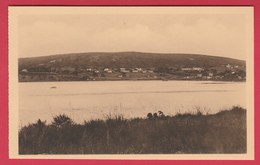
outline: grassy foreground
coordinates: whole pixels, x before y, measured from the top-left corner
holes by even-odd
[[[178,154],[205,153],[246,153],[246,110],[239,107],[234,107],[229,110],[225,110],[213,115],[204,115],[200,112],[193,114],[188,113],[184,114],[178,114],[174,116],[162,116],[146,118],[125,119],[121,116],[108,117],[106,120],[94,120],[86,122],[83,124],[75,124],[70,118],[65,115],[56,116],[51,124],[47,124],[39,120],[34,124],[30,124],[20,129],[19,134],[19,154],[165,154],[174,153]]]

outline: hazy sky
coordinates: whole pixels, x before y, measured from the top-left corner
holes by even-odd
[[[52,9],[48,8],[42,8],[32,12],[30,8],[24,9],[22,14],[17,14],[18,21],[17,28],[19,57],[30,57],[57,54],[84,52],[107,52],[130,51],[170,53],[191,53],[212,55],[228,57],[239,59],[245,59],[248,47],[248,41],[253,38],[248,38],[248,35],[251,31],[250,19],[248,19],[248,15],[252,14],[252,10],[248,10],[248,8],[233,8],[233,10],[228,10],[220,7],[211,9],[205,7],[198,9],[187,9],[183,10],[174,8],[167,8],[167,11],[160,8],[159,12],[149,11],[149,8],[141,8],[143,12],[140,9],[134,10],[128,8],[125,10],[117,10],[118,8],[89,10],[89,8],[73,9],[67,10],[63,8],[60,13],[59,8]]]

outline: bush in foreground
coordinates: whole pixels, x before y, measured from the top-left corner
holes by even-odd
[[[19,132],[19,153],[22,154],[140,154],[185,153],[246,153],[246,110],[239,107],[235,107],[230,110],[225,110],[213,115],[204,115],[201,113],[190,114],[186,113],[173,116],[161,116],[154,118],[150,118],[143,119],[139,118],[133,119],[124,119],[121,115],[113,116],[109,115],[106,120],[96,120],[86,121],[81,125],[73,123],[71,119],[65,115],[66,121],[70,121],[69,124],[54,124],[56,116],[53,123],[49,125],[40,120],[33,124],[23,127]]]

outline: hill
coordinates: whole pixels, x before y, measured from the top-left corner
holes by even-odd
[[[44,56],[40,57],[24,58],[19,58],[19,68],[27,68],[37,66],[41,64],[58,67],[67,66],[74,67],[105,68],[118,68],[122,67],[127,68],[131,68],[142,67],[147,68],[170,67],[177,67],[181,66],[186,67],[201,67],[205,68],[225,65],[229,64],[236,65],[245,65],[245,61],[235,59],[220,57],[204,55],[190,54],[170,54],[152,53],[130,52],[116,52],[114,53],[96,52],[94,53],[85,53],[67,54]]]
[[[46,56],[41,57],[23,58],[19,58],[19,81],[27,82],[34,81],[72,81],[107,80],[186,80],[214,80],[243,81],[246,77],[246,65],[245,61],[235,59],[205,55],[187,54],[172,54],[152,53],[130,52],[116,52],[112,53],[98,52],[93,53],[88,53],[66,54]]]

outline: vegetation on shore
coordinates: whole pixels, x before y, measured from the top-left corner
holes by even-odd
[[[87,121],[83,124],[76,124],[67,115],[59,115],[54,118],[51,124],[47,124],[39,119],[36,123],[22,127],[19,131],[19,154],[181,154],[204,153],[246,153],[246,110],[240,107],[234,107],[231,109],[221,111],[215,114],[204,114],[199,111],[193,114],[191,113],[177,114],[174,116],[166,116],[161,112],[158,114],[149,113],[146,118],[125,119],[120,115],[113,116],[109,115],[106,120],[95,120]]]

